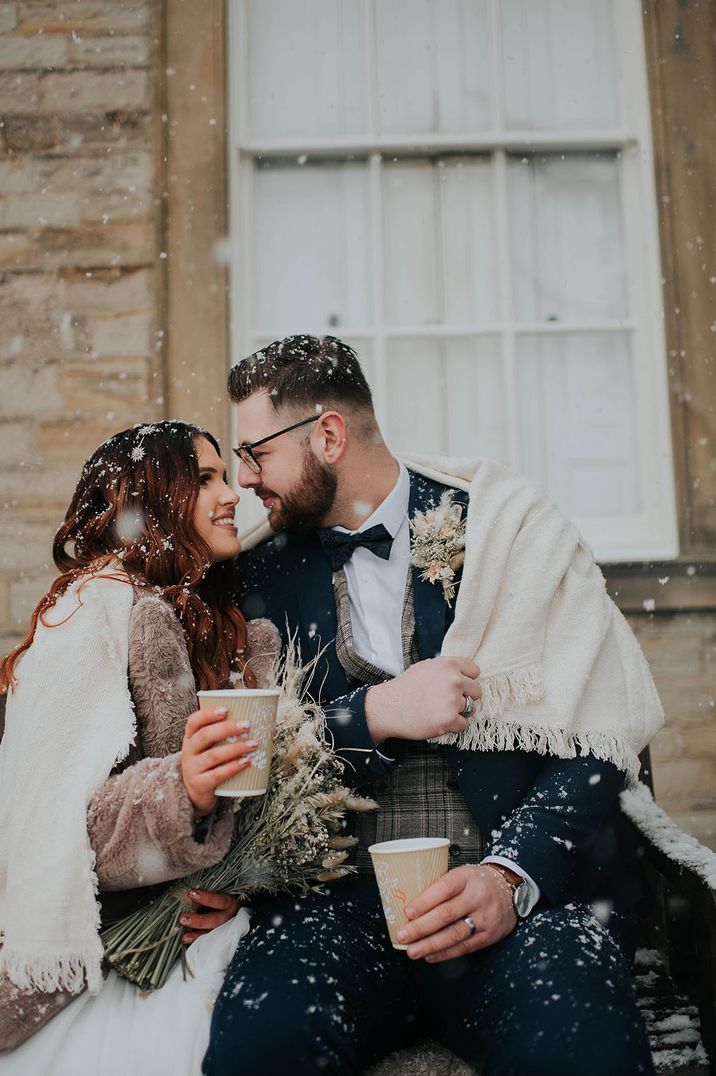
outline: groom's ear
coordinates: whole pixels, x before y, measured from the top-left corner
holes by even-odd
[[[314,431],[315,447],[324,460],[326,464],[335,465],[343,457],[347,443],[347,425],[343,416],[338,411],[328,411],[323,414]]]

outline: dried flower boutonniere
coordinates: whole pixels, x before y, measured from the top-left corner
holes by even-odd
[[[455,579],[457,570],[463,565],[465,556],[465,531],[466,521],[463,517],[463,506],[453,502],[454,492],[448,489],[442,496],[437,507],[415,515],[410,522],[412,536],[410,564],[422,570],[421,579],[433,583],[441,582],[445,599],[450,608],[455,592]]]

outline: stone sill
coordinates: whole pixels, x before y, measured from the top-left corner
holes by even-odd
[[[716,555],[701,553],[692,558],[681,557],[675,560],[662,562],[608,564],[601,566],[606,580],[609,594],[623,612],[639,612],[716,611]]]

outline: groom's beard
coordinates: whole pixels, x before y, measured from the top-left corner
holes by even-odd
[[[259,487],[254,491],[261,500],[270,497],[276,498],[270,510],[268,521],[273,531],[277,532],[286,531],[300,536],[313,532],[320,526],[332,507],[335,499],[337,486],[337,476],[332,470],[318,460],[312,452],[303,449],[304,465],[301,476],[291,491],[279,497],[272,491]]]

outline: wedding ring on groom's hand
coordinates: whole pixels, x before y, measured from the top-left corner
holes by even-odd
[[[475,711],[475,704],[472,698],[468,695],[464,695],[465,703],[464,709],[460,711],[460,716],[469,719]]]
[[[477,932],[477,927],[474,921],[471,916],[466,916],[463,920],[468,927],[470,932],[470,937],[474,936]]]

